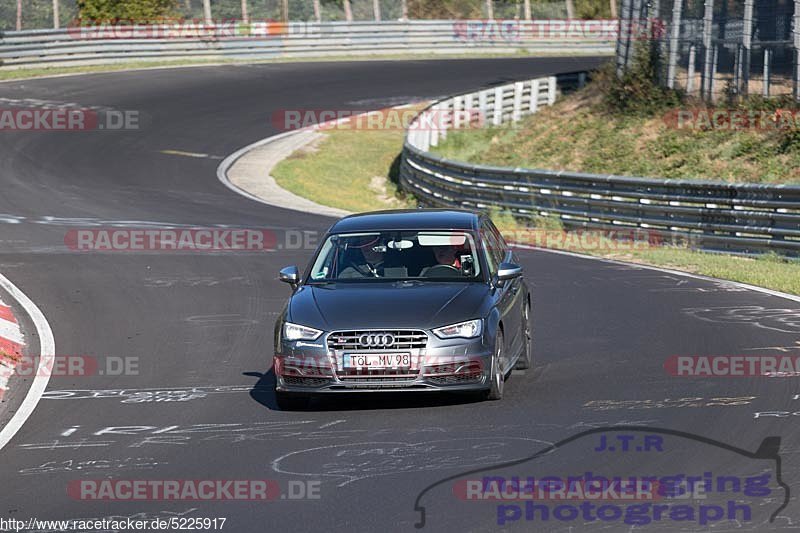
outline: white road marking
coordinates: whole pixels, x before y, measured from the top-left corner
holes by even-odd
[[[8,292],[10,296],[22,306],[33,322],[39,339],[40,357],[38,369],[26,397],[12,418],[0,432],[0,450],[2,450],[21,428],[33,412],[37,405],[48,384],[54,363],[55,351],[55,343],[52,331],[44,315],[32,301],[6,277],[0,274],[0,286]]]
[[[160,152],[161,154],[170,155],[180,156],[194,158],[222,159],[222,157],[209,155],[210,154],[190,152],[178,150],[173,150],[169,149],[167,150],[161,150]]]

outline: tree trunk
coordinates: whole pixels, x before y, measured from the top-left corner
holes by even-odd
[[[205,23],[207,24],[211,24],[212,22],[212,15],[211,11],[210,0],[203,0],[204,15]]]
[[[16,29],[17,31],[21,31],[22,27],[22,0],[17,0],[16,23]]]
[[[524,16],[525,20],[532,20],[531,1],[532,0],[524,0]]]
[[[493,4],[493,0],[486,0],[486,4],[487,16],[488,19],[494,19]]]
[[[575,10],[574,0],[566,0],[567,18],[569,19],[573,19],[576,17]]]
[[[347,22],[351,22],[353,21],[353,17],[350,0],[344,0],[344,4],[345,18]]]
[[[282,20],[287,23],[289,22],[289,1],[287,0],[282,0]]]
[[[241,6],[242,20],[244,23],[248,23],[249,21],[248,4],[247,0],[241,0]]]
[[[617,19],[618,17],[617,0],[610,0],[611,19]]]
[[[402,18],[405,22],[409,19],[408,0],[402,0],[401,3],[402,14]]]
[[[373,0],[373,4],[374,20],[377,22],[381,21],[381,11],[380,0]]]
[[[60,9],[59,0],[53,0],[52,5],[53,3],[53,29],[60,29]]]
[[[320,0],[313,0],[313,6],[315,19],[317,23],[321,23],[321,9]]]

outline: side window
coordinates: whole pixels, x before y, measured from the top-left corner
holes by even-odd
[[[497,242],[498,242],[500,254],[499,255],[501,263],[504,260],[509,251],[510,251],[508,245],[500,232],[496,227],[491,220],[487,220],[486,225],[489,230],[493,233]]]
[[[494,275],[497,271],[499,264],[503,261],[504,253],[501,245],[497,238],[496,233],[491,230],[492,229],[485,224],[483,224],[481,228],[481,237],[486,255],[490,273]]]

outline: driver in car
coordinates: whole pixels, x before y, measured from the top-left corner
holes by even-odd
[[[436,260],[439,265],[446,265],[459,269],[461,268],[461,264],[456,247],[450,246],[433,246],[433,252]]]
[[[443,246],[431,246],[437,264],[424,268],[419,275],[423,277],[430,276],[440,277],[448,275],[448,270],[453,276],[453,268],[458,274],[462,273],[462,265],[459,256],[461,250],[454,246],[447,245]]]
[[[350,249],[356,249],[356,257],[347,267],[343,269],[339,277],[346,278],[383,277],[384,249],[380,244],[378,236],[368,236],[347,247]]]

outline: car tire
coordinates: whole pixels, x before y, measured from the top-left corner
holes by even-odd
[[[522,319],[523,323],[523,338],[524,344],[522,352],[515,366],[515,369],[522,370],[531,368],[533,364],[532,347],[532,329],[530,317],[530,306],[526,304],[524,310]]]
[[[292,393],[276,391],[276,403],[281,411],[289,411],[302,410],[307,408],[309,403],[310,398],[304,394]]]
[[[502,331],[498,330],[491,362],[490,375],[490,387],[485,394],[485,399],[493,401],[500,400],[503,396],[505,376],[501,366],[501,359],[504,339]]]

